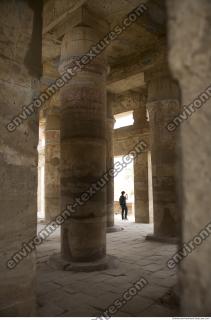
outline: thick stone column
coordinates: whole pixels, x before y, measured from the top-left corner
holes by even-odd
[[[41,69],[42,21],[42,10],[41,1],[0,1],[0,26],[1,32],[0,79],[1,83],[0,88],[0,174],[1,180],[0,203],[0,275],[0,317],[36,317],[36,291],[35,287],[36,275],[36,256],[34,248],[29,252],[24,245],[36,237],[37,215],[37,168],[38,156],[37,152],[38,140],[38,118],[36,113],[24,120],[19,116],[25,106],[30,106],[37,92]]]
[[[175,122],[171,121],[171,127],[180,132],[180,149],[181,153],[180,172],[177,177],[180,194],[180,208],[182,212],[182,234],[181,243],[187,243],[186,250],[187,256],[182,261],[179,269],[181,309],[181,316],[204,317],[211,315],[211,278],[210,274],[211,256],[211,219],[210,215],[211,201],[210,191],[211,189],[211,147],[210,139],[211,131],[211,84],[210,80],[211,70],[211,61],[210,57],[211,47],[211,42],[206,40],[211,31],[211,0],[196,1],[186,0],[181,1],[173,0],[168,0],[169,47],[170,51],[169,56],[170,64],[173,74],[179,82],[182,93],[182,104],[186,106],[183,110],[183,117],[179,116]]]
[[[46,118],[45,141],[45,221],[48,222],[52,221],[56,216],[60,214],[60,111],[59,106],[52,105],[54,100],[50,103],[50,107],[46,109]]]
[[[177,84],[168,74],[156,73],[158,74],[150,75],[150,80],[148,83],[148,97],[147,106],[149,114],[151,133],[151,145],[152,167],[153,200],[154,214],[154,233],[153,238],[158,239],[172,238],[178,236],[179,228],[179,214],[177,206],[176,189],[176,163],[177,159],[176,154],[177,134],[168,132],[166,126],[172,117],[176,116],[180,110],[179,91]]]
[[[144,152],[138,157],[134,161],[134,184],[135,206],[135,223],[149,223],[149,207],[148,184],[148,152]],[[141,103],[139,108],[134,110],[134,127],[140,129],[144,132],[149,131],[149,125],[146,119],[146,103]]]
[[[93,196],[89,197],[85,192],[102,177],[106,170],[106,62],[103,53],[90,63],[89,63],[75,76],[61,89],[61,208],[65,209],[67,205],[74,202],[78,198],[78,205],[71,217],[62,225],[62,256],[67,260],[75,262],[87,262],[98,261],[106,256],[106,189],[105,187],[100,190]],[[68,30],[63,39],[61,53],[60,71],[64,70],[64,67],[73,63],[74,59],[78,59],[88,52],[91,46],[95,46],[100,39],[100,35],[97,33],[99,29],[96,25],[92,26],[87,21],[82,21],[79,25],[73,27]],[[82,201],[80,197],[82,194],[86,195],[86,200]]]

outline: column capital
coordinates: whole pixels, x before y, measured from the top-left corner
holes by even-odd
[[[148,89],[147,104],[151,102],[166,100],[180,100],[180,92],[178,84],[173,78],[170,73],[167,67],[164,69],[158,70],[155,72],[151,72],[146,74],[146,81],[148,84]]]
[[[108,45],[102,35],[96,26],[90,26],[85,24],[85,22],[82,24],[76,25],[68,29],[63,38],[61,48],[61,53],[58,71],[62,75],[68,68],[73,67],[68,72],[73,76],[83,69],[85,69],[96,72],[95,67],[96,65],[99,72],[102,68],[102,72],[106,74],[107,72],[107,63],[105,57],[105,49]]]
[[[159,68],[154,69],[146,71],[144,74],[144,77],[145,83],[150,83],[150,82],[158,79],[167,78],[172,78],[171,73],[168,66],[168,65],[167,61],[166,64],[160,65]]]
[[[49,26],[45,26],[43,32],[44,36],[45,35],[50,32],[52,33],[53,32],[55,38],[59,40],[68,32],[68,30],[77,26],[82,25],[92,27],[99,32],[103,33],[107,33],[109,30],[109,23],[104,19],[95,13],[90,10],[86,4],[77,4],[77,6],[64,14],[61,16],[51,24]]]

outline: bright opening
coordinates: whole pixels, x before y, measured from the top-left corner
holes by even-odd
[[[38,220],[41,220],[45,218],[45,151],[45,135],[44,128],[41,126],[39,126],[39,136],[38,153],[38,180],[37,199],[37,208],[38,208],[37,212],[37,216]]]
[[[117,129],[123,127],[129,126],[134,124],[133,111],[130,111],[126,112],[114,115],[114,117],[116,121],[114,127],[114,129]]]
[[[121,194],[121,191],[125,191],[128,196],[127,204],[128,210],[128,217],[130,221],[134,221],[135,220],[134,211],[134,161],[133,161],[129,164],[120,172],[118,174],[114,179],[114,208],[115,218],[119,220],[121,219],[121,209],[119,205],[119,198]],[[114,162],[115,164],[118,160],[121,164],[122,160],[122,156],[120,156],[114,158]]]

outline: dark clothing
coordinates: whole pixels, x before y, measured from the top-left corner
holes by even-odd
[[[122,206],[126,205],[126,197],[122,195],[121,195],[119,199],[119,203],[121,207]]]
[[[122,195],[121,195],[119,199],[119,203],[122,209],[122,220],[125,219],[127,219],[128,207],[127,209],[126,201],[126,197]]]
[[[123,206],[121,206],[122,210],[122,220],[127,219],[128,208],[127,208],[126,204]]]

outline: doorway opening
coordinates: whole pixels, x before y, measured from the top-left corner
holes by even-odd
[[[128,197],[127,201],[128,213],[128,218],[129,220],[134,222],[135,221],[134,202],[134,162],[132,159],[131,163],[127,164],[127,168],[126,166],[114,179],[114,207],[115,219],[120,220],[121,220],[121,209],[119,205],[119,198],[121,194],[122,190],[123,192],[124,190]],[[114,163],[119,162],[117,161],[122,162],[122,156],[118,156],[114,158]]]
[[[37,148],[38,152],[38,179],[37,184],[38,182],[37,189],[37,217],[38,221],[45,220],[45,124],[41,122],[40,121],[39,128],[39,143]]]

